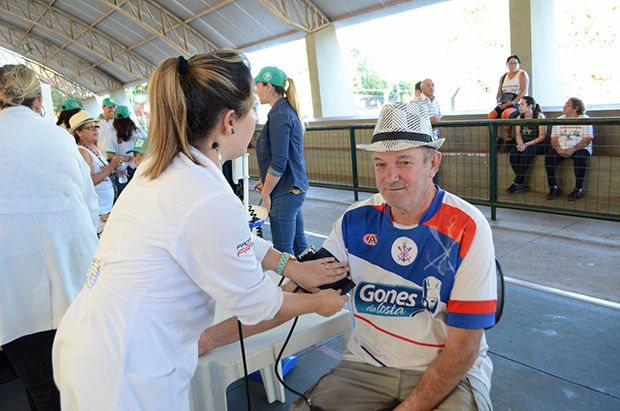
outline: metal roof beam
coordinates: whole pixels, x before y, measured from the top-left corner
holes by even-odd
[[[75,44],[86,49],[100,58],[109,62],[119,69],[135,77],[147,79],[151,75],[155,68],[152,64],[116,41],[83,22],[38,0],[26,0],[26,7],[23,6],[23,0],[2,0],[0,4],[0,9],[10,15],[20,18],[51,31],[63,37],[68,41],[62,48],[70,44]]]
[[[308,0],[259,0],[262,4],[285,23],[301,31],[308,33],[312,33],[323,28],[331,23],[324,13]],[[293,16],[297,17],[294,20]]]
[[[121,86],[121,83],[101,70],[90,66],[90,64],[63,50],[59,50],[57,45],[52,44],[25,31],[0,21],[0,42],[22,55],[26,52],[34,61],[44,61],[49,63],[52,67],[79,77],[93,92],[101,92],[115,89]]]
[[[165,9],[160,5],[151,0],[133,0],[136,2],[125,2],[126,8],[121,7],[119,0],[99,0],[110,6],[115,10],[131,19],[154,34],[154,36],[141,43],[151,40],[158,37],[165,41],[179,51],[187,56],[198,53],[203,53],[216,50],[217,47],[182,20]],[[194,48],[195,52],[189,49]]]

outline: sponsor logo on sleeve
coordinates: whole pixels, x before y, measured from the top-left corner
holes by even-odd
[[[237,246],[237,257],[240,257],[242,254],[247,253],[251,250],[251,239],[249,239],[244,242],[238,245]]]

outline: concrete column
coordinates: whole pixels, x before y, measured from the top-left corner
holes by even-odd
[[[123,87],[117,89],[110,92],[109,96],[115,99],[117,105],[121,105],[129,107],[131,114],[131,118],[136,122],[138,121],[134,112],[134,106],[130,101]],[[83,100],[84,109],[88,112],[95,117],[97,117],[103,112],[101,107],[104,97],[96,96],[94,97]]]
[[[316,118],[352,116],[358,115],[350,79],[348,78],[334,26],[331,25],[319,31],[305,36],[307,52],[314,116]]]
[[[84,101],[83,102],[83,108],[90,114],[94,117],[97,118],[102,112],[101,104],[102,100],[101,98],[93,97],[82,100]]]
[[[530,93],[541,106],[563,106],[565,98],[560,55],[553,0],[510,0],[510,18],[511,54],[518,54],[522,62],[521,67],[530,74]]]

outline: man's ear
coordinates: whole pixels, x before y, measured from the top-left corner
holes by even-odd
[[[442,154],[437,149],[432,155],[431,159],[430,160],[430,167],[431,177],[435,177],[438,171],[442,158]]]

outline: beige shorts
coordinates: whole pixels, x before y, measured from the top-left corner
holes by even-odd
[[[311,399],[312,404],[323,408],[327,411],[385,411],[392,410],[396,407],[408,396],[419,381],[423,373],[418,371],[405,370],[383,367],[377,367],[363,363],[341,361],[338,365],[323,377],[304,394]],[[442,411],[493,411],[488,389],[482,382],[474,378],[466,376],[453,391],[435,410]],[[301,397],[291,404],[290,411],[308,411],[309,407]]]

